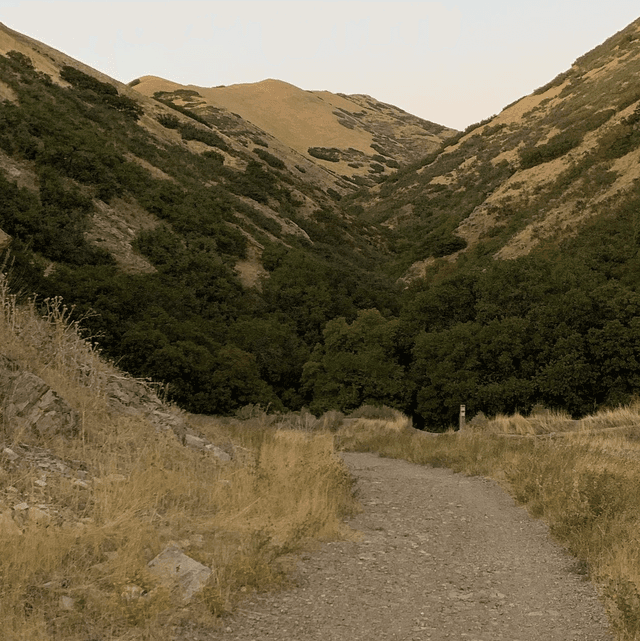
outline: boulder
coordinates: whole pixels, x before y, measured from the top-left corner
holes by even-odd
[[[184,603],[188,603],[205,585],[212,573],[211,569],[184,554],[180,549],[174,546],[168,546],[148,564],[150,572],[156,576],[162,585],[174,593]]]
[[[79,417],[76,411],[40,378],[34,374],[21,368],[17,362],[0,354],[0,407],[6,425],[11,431],[22,428],[42,437],[62,435],[68,437],[77,435],[79,431]]]

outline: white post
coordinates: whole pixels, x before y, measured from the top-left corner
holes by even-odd
[[[465,430],[466,418],[466,407],[463,403],[463,405],[460,405],[459,424],[459,431],[462,432]]]

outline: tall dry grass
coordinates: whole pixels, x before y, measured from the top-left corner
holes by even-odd
[[[82,416],[82,432],[77,439],[52,439],[45,443],[28,433],[16,433],[3,424],[0,447],[45,448],[52,461],[66,461],[76,472],[66,475],[23,464],[17,467],[4,459],[0,465],[0,616],[3,640],[18,641],[144,639],[170,639],[179,626],[212,625],[250,591],[276,588],[286,582],[286,556],[316,540],[349,536],[342,519],[356,509],[351,478],[335,451],[332,433],[282,429],[262,421],[249,428],[214,419],[194,418],[200,431],[213,443],[231,442],[238,453],[234,463],[222,464],[210,454],[184,447],[171,431],[158,431],[140,416],[114,415],[107,407],[103,383],[111,375],[123,376],[99,355],[59,300],[45,301],[43,317],[35,300],[20,306],[0,274],[0,351],[47,380]],[[149,572],[146,564],[170,542],[176,542],[188,555],[213,569],[209,583],[187,608],[176,602]],[[13,507],[24,502],[31,508],[19,513]],[[14,522],[24,531],[17,533]]]
[[[406,459],[414,463],[448,467],[465,474],[486,476],[497,480],[534,516],[546,520],[553,536],[578,558],[578,565],[598,586],[619,641],[640,640],[640,484],[640,406],[636,405],[595,414],[575,423],[563,415],[498,417],[483,424],[479,431],[451,432],[439,435],[387,428],[376,421],[361,421],[344,427],[336,435],[342,449],[379,452],[383,456]]]

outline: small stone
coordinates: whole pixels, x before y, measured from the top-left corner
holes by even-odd
[[[16,511],[21,511],[28,510],[29,508],[28,502],[27,504],[25,501],[14,506],[13,509]]]
[[[42,479],[38,479],[33,483],[39,487],[43,488],[47,486],[47,485],[46,481]]]
[[[220,448],[212,444],[205,445],[206,450],[210,452],[220,460],[220,461],[227,462],[231,460],[231,456],[226,452]]]
[[[68,596],[62,596],[60,599],[60,607],[61,609],[69,611],[74,609],[75,605],[75,603],[74,599]]]
[[[88,489],[89,487],[88,483],[80,479],[75,479],[72,481],[72,485],[84,489]]]
[[[10,461],[14,461],[19,458],[19,455],[15,453],[12,449],[6,447],[3,449],[3,453]]]
[[[199,449],[204,449],[207,444],[205,440],[201,438],[191,434],[185,434],[185,443],[187,446]]]
[[[212,573],[211,569],[198,562],[184,554],[177,547],[167,547],[156,557],[148,563],[149,571],[158,577],[161,583],[170,589],[176,589],[184,603],[188,603],[196,593],[203,588]]]
[[[202,547],[204,544],[204,539],[203,535],[199,534],[196,534],[191,537],[189,541],[189,545],[193,547]]]

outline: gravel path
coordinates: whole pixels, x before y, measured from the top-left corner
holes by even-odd
[[[344,453],[343,458],[358,480],[359,498],[365,511],[349,523],[364,534],[360,542],[335,542],[303,556],[298,565],[295,588],[279,594],[256,595],[242,604],[240,612],[213,636],[224,641],[387,641],[457,640],[462,641],[604,641],[613,639],[594,587],[579,574],[576,561],[550,540],[545,524],[531,519],[495,482],[362,453]]]

